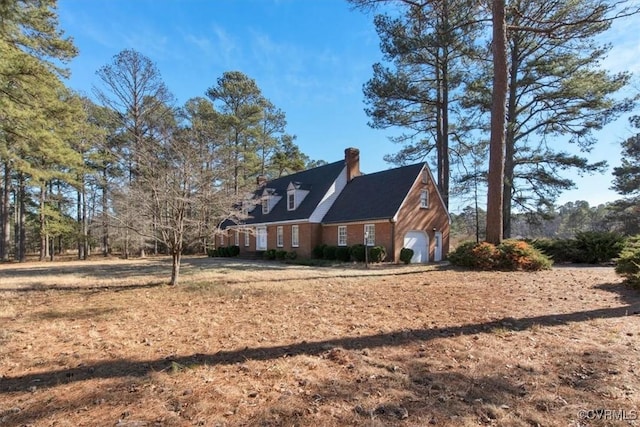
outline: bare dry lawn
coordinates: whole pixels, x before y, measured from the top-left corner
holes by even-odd
[[[0,265],[0,426],[444,426],[579,426],[640,425],[636,418],[640,410],[640,293],[622,285],[610,267],[560,267],[537,273],[466,272],[445,267],[421,266],[396,266],[317,268],[193,257],[185,260],[181,285],[166,287],[171,262],[165,258],[130,261],[121,260]]]

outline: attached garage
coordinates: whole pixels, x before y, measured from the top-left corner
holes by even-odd
[[[425,263],[429,261],[429,239],[427,234],[424,231],[414,230],[406,233],[404,237],[404,242],[403,247],[414,250],[414,254],[411,260],[411,263]]]

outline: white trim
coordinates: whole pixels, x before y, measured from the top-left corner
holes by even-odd
[[[260,227],[256,227],[256,251],[260,251],[267,250],[268,244],[268,239],[267,228],[266,226],[262,226]],[[261,236],[264,236],[264,246],[259,246]]]
[[[276,231],[276,246],[280,248],[285,246],[284,245],[284,227],[282,226],[277,226]]]
[[[245,247],[249,247],[250,245],[250,234],[249,230],[245,229],[244,234],[244,245]]]
[[[347,246],[348,244],[348,226],[346,225],[339,225],[337,228],[337,246],[342,247]],[[344,241],[342,244],[340,239],[341,235],[341,228],[344,232]]]
[[[427,188],[421,188],[420,193],[420,208],[423,209],[428,209],[429,207],[429,189]],[[423,195],[425,196],[423,199]]]
[[[376,244],[376,237],[375,224],[371,223],[367,223],[369,224],[364,224],[363,232],[366,236],[367,233],[367,228],[369,227],[372,229],[373,233],[373,239],[371,239],[371,236],[367,236],[368,237],[364,240],[366,246],[375,246]]]
[[[295,224],[308,223],[310,222],[308,218],[303,219],[289,220],[281,221],[267,222],[259,223],[241,224],[231,225],[226,228],[230,229],[238,228],[256,227],[263,226],[282,225]]]
[[[291,226],[291,246],[294,247],[299,247],[299,226],[296,224]]]
[[[322,223],[322,227],[338,226],[347,225],[355,225],[372,224],[376,224],[393,223],[394,221],[390,218],[383,218],[385,219],[366,220],[350,221],[352,222],[347,221],[343,222],[327,223]]]

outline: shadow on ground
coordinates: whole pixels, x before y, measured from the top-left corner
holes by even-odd
[[[412,343],[429,341],[437,338],[486,333],[498,328],[515,331],[526,330],[535,325],[544,326],[555,326],[601,318],[615,318],[640,315],[640,294],[627,293],[626,289],[617,285],[605,285],[607,290],[622,291],[629,305],[620,307],[596,309],[563,314],[516,318],[508,317],[493,321],[452,327],[405,330],[365,336],[349,337],[312,342],[301,342],[292,344],[267,347],[248,348],[231,351],[222,351],[212,354],[196,354],[185,356],[142,361],[122,360],[105,361],[73,368],[12,377],[0,377],[0,393],[6,393],[29,390],[34,386],[46,388],[61,384],[97,378],[140,377],[152,372],[165,371],[175,366],[218,365],[241,363],[247,360],[269,360],[298,355],[318,355],[334,347],[351,350],[389,346],[401,346]]]

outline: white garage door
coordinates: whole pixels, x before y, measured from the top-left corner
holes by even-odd
[[[428,250],[429,242],[429,238],[425,232],[415,230],[417,231],[410,231],[405,234],[403,247],[411,249],[415,252],[411,260],[411,263],[425,263],[429,261],[429,254]]]

